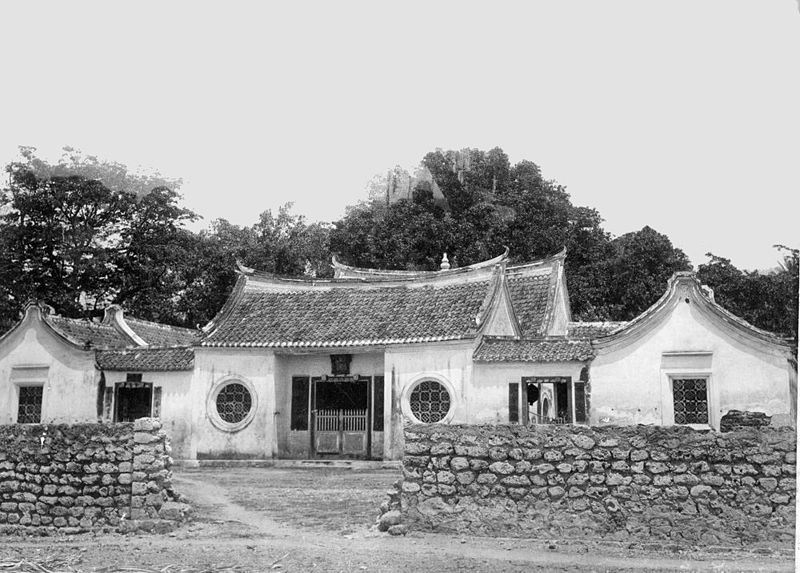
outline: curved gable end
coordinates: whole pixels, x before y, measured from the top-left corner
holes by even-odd
[[[558,293],[562,276],[561,272],[566,254],[566,249],[553,256],[530,264],[507,267],[506,280],[514,312],[522,336],[528,338],[542,337],[549,334],[557,313]]]
[[[720,429],[724,417],[733,412],[754,412],[771,418],[772,426],[793,425],[795,419],[793,394],[796,390],[796,376],[791,365],[792,353],[790,344],[780,337],[755,327],[719,306],[692,273],[684,272],[673,275],[663,296],[651,307],[634,319],[605,334],[599,333],[592,341],[595,353],[590,372],[593,402],[590,424],[686,424],[701,428]]]
[[[788,341],[770,332],[757,328],[723,308],[710,297],[692,272],[677,272],[670,278],[666,292],[656,303],[640,315],[605,335],[601,335],[592,342],[597,349],[613,348],[625,344],[630,344],[665,321],[680,304],[689,304],[721,330],[740,342],[763,350],[767,348],[786,355],[788,359],[791,355],[791,346]]]

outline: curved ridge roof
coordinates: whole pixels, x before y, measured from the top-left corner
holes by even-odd
[[[240,266],[240,276],[232,293],[219,313],[204,329],[203,346],[283,347],[358,346],[440,341],[472,338],[479,334],[492,307],[500,298],[496,294],[505,277],[515,312],[524,335],[539,336],[546,327],[564,253],[525,265],[507,267],[508,249],[501,256],[468,267],[439,271],[376,271],[372,269],[357,269],[335,262],[348,275],[326,280],[280,277]]]
[[[331,266],[334,270],[334,278],[341,279],[380,279],[419,278],[429,276],[446,276],[462,274],[481,269],[492,268],[496,265],[508,261],[509,248],[505,247],[505,252],[494,258],[467,266],[443,270],[427,271],[397,270],[366,268],[360,268],[346,265],[342,263],[333,254]]]

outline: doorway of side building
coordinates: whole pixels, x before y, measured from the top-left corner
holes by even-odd
[[[149,417],[152,415],[152,408],[153,388],[151,383],[137,382],[124,382],[115,384],[115,403],[114,422],[132,422],[138,418]]]
[[[568,424],[585,422],[585,386],[582,381],[574,384],[571,377],[524,377],[521,384],[522,398],[522,422],[529,424]]]

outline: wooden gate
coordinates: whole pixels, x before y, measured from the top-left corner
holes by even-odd
[[[314,411],[314,446],[316,454],[331,455],[338,455],[358,457],[364,457],[368,455],[368,421],[366,409],[328,409]]]

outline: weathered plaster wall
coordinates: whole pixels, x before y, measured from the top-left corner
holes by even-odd
[[[174,501],[175,493],[172,488],[170,446],[157,420],[144,418],[132,423],[114,424],[0,425],[0,533],[31,529],[41,532],[59,531],[69,533],[101,529],[163,529],[169,527],[168,521],[180,520],[188,507]]]
[[[469,421],[469,406],[471,401],[480,399],[477,395],[473,397],[473,389],[470,383],[473,373],[472,355],[475,347],[473,340],[454,343],[437,343],[388,347],[385,356],[385,379],[387,383],[384,416],[386,430],[384,438],[384,458],[389,459],[398,459],[402,457],[403,445],[403,424],[412,420],[408,412],[409,396],[416,383],[426,379],[434,379],[445,385],[449,390],[452,402],[451,412],[446,421],[453,423],[464,423]]]
[[[562,376],[571,377],[573,382],[578,381],[583,364],[579,362],[537,363],[475,363],[473,370],[474,379],[473,388],[473,398],[469,408],[470,416],[467,422],[476,424],[491,423],[509,423],[509,409],[508,405],[509,383],[520,383],[522,377],[535,376]]]
[[[95,368],[94,351],[86,351],[69,346],[38,321],[28,316],[23,324],[5,338],[0,345],[0,424],[17,423],[18,385],[10,380],[13,369],[17,367],[47,367],[47,376],[44,385],[42,403],[42,422],[53,423],[65,423],[79,421],[93,421],[97,419],[97,387],[99,376]]]
[[[652,330],[640,338],[609,348],[599,348],[590,370],[592,398],[590,416],[590,424],[654,424],[669,425],[674,423],[674,411],[669,375],[709,375],[711,426],[718,430],[720,417],[732,409],[763,412],[773,417],[773,425],[792,425],[787,364],[786,358],[743,342],[722,329],[700,311],[695,304],[686,304],[681,300],[674,307],[670,315]],[[711,353],[704,355],[664,357],[664,353],[691,353]]]
[[[173,452],[173,457],[177,459],[188,459],[191,451],[191,431],[192,409],[191,389],[192,371],[174,371],[170,372],[142,372],[142,382],[149,383],[161,388],[161,409],[159,418],[164,430],[168,433]],[[128,372],[119,372],[105,371],[105,387],[113,387],[115,383],[125,382]]]
[[[734,432],[730,434],[699,432],[683,427],[628,426],[591,428],[576,426],[467,426],[415,425],[407,428],[401,489],[383,509],[382,524],[397,523],[415,529],[526,537],[554,536],[614,539],[667,539],[693,544],[750,544],[765,541],[776,541],[790,547],[794,541],[796,473],[796,434],[790,429]]]
[[[275,444],[275,357],[271,350],[255,349],[199,348],[195,348],[195,367],[191,384],[192,428],[190,458],[222,459],[235,458],[267,459],[272,457]],[[208,404],[211,394],[218,385],[240,379],[251,386],[255,396],[255,415],[247,426],[236,431],[226,431],[212,424],[209,408],[215,406]]]

